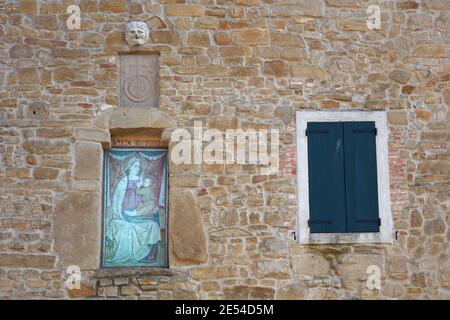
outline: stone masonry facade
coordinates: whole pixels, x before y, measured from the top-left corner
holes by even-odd
[[[26,0],[14,1],[0,0],[0,299],[21,298],[208,299],[450,299],[450,241],[449,195],[450,173],[449,135],[450,111],[450,0],[131,0]],[[101,269],[99,264],[101,193],[98,189],[102,147],[109,147],[109,134],[122,128],[158,127],[168,134],[172,128],[191,128],[194,121],[201,121],[205,128],[280,129],[280,171],[274,175],[261,175],[255,165],[170,165],[169,232],[170,269],[141,268]],[[297,216],[297,180],[295,130],[295,110],[385,110],[388,115],[390,191],[395,234],[393,244],[300,245],[294,238]],[[159,108],[124,111],[118,105],[118,54],[135,50],[159,53]],[[124,38],[125,24],[131,20],[147,21],[151,41],[144,48],[130,49]],[[81,289],[68,290],[65,284],[68,264],[79,264],[82,272]],[[372,4],[381,6],[381,30],[368,30],[366,8]],[[380,291],[366,288],[367,266],[378,265],[382,271]],[[66,8],[77,3],[81,10],[81,30],[68,30]]]

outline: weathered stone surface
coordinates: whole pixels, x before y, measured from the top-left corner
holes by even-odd
[[[275,60],[271,61],[266,61],[264,64],[264,74],[273,76],[278,77],[283,77],[287,76],[289,72],[288,65],[283,61],[278,60]]]
[[[10,52],[10,56],[13,58],[29,58],[33,56],[33,52],[31,47],[29,45],[23,44],[14,44],[16,45],[12,46],[9,52]]]
[[[388,119],[391,124],[396,125],[404,125],[408,124],[408,120],[406,112],[402,111],[393,111],[388,113]]]
[[[60,142],[54,142],[42,140],[26,140],[23,144],[23,149],[31,153],[44,154],[52,154],[67,153],[69,150],[69,145],[68,143]]]
[[[306,293],[307,289],[303,283],[299,281],[290,281],[290,282],[281,284],[279,289],[277,290],[276,299],[285,300],[301,300],[305,298]]]
[[[170,220],[171,232],[169,235],[169,251],[171,256],[170,261],[172,265],[189,265],[202,263],[206,261],[206,240],[201,220],[200,211],[192,195],[189,191],[172,191],[170,194],[171,201],[170,206]]]
[[[98,288],[98,296],[109,297],[115,297],[117,296],[119,291],[117,286],[112,286],[110,287],[106,287]]]
[[[18,79],[21,84],[29,84],[38,83],[39,81],[39,76],[36,68],[34,67],[25,67],[27,68],[22,68],[18,70],[18,74],[17,75]]]
[[[274,298],[275,292],[273,288],[257,286],[251,286],[240,285],[236,286],[226,287],[224,289],[224,299],[244,300],[253,299],[270,300]]]
[[[283,239],[271,238],[266,238],[261,241],[260,248],[262,253],[268,256],[279,257],[286,257],[288,253],[288,248],[287,244]]]
[[[122,13],[127,12],[127,1],[125,0],[110,1],[106,0],[100,0],[99,5],[99,9],[103,11],[110,11],[114,13]]]
[[[75,79],[75,70],[72,68],[67,67],[63,66],[59,66],[55,68],[53,72],[53,79],[57,82],[61,82],[73,80]]]
[[[28,14],[36,14],[38,11],[38,0],[20,0],[19,3],[19,9],[21,13]]]
[[[57,30],[58,26],[57,19],[56,15],[36,15],[35,18],[35,22],[36,26],[40,29],[55,30]]]
[[[95,297],[96,293],[95,289],[93,285],[84,283],[80,283],[80,287],[79,289],[75,288],[68,291],[69,296],[76,299],[78,298],[82,298]]]
[[[407,0],[405,1],[401,1],[396,3],[396,5],[398,9],[416,9],[419,7],[419,3],[416,1],[411,0]]]
[[[63,266],[76,265],[82,269],[95,269],[99,267],[100,250],[101,244],[101,229],[100,194],[92,192],[72,192],[64,195],[58,200],[55,211],[55,249],[59,254]]]
[[[5,254],[1,253],[0,256],[0,266],[8,268],[31,268],[52,269],[55,265],[55,257],[48,255],[39,255],[9,254]]]
[[[403,36],[399,36],[395,41],[395,45],[399,56],[404,57],[409,57],[410,55],[410,48],[409,43],[407,38]]]
[[[444,45],[437,45],[430,44],[426,45],[419,45],[414,48],[414,50],[413,54],[415,57],[430,58],[443,58],[450,57],[450,46]]]
[[[440,10],[450,10],[450,4],[448,1],[444,0],[424,0],[422,3],[423,7],[427,9]]]
[[[443,219],[441,218],[437,218],[429,221],[425,221],[424,230],[425,234],[430,235],[444,234],[445,230],[445,223]]]
[[[20,179],[23,179],[30,178],[30,169],[26,168],[11,168],[6,171],[6,176],[8,177],[12,177]]]
[[[78,140],[88,141],[101,143],[104,148],[109,148],[111,143],[111,139],[109,131],[104,129],[88,128],[78,128],[75,132],[75,138]]]
[[[102,149],[101,144],[93,142],[80,141],[76,143],[75,170],[75,174],[74,178],[77,180],[101,180],[101,171]]]
[[[323,16],[324,12],[324,7],[322,1],[315,1],[313,2],[305,0],[299,0],[294,4],[283,4],[274,6],[272,13],[275,16],[280,16],[284,17],[288,16],[302,16],[300,15],[308,16],[319,17]]]
[[[397,283],[386,283],[382,288],[382,294],[389,298],[398,298],[404,295],[405,291],[404,287],[401,284]]]
[[[241,237],[250,236],[251,234],[250,232],[240,228],[225,228],[227,229],[216,230],[212,231],[209,235],[212,237],[224,238],[227,237]]]
[[[190,46],[210,46],[211,44],[210,38],[208,32],[200,31],[196,31],[188,33],[187,44]]]
[[[34,102],[30,102],[26,107],[24,111],[24,117],[28,119],[47,119],[49,116],[49,107],[48,103],[40,101],[36,101]]]
[[[321,81],[325,80],[326,78],[326,73],[324,69],[322,67],[313,65],[301,64],[293,64],[291,67],[291,75],[295,77],[314,79]]]
[[[188,4],[174,4],[172,5],[168,5],[166,8],[166,14],[169,16],[192,17],[196,17],[203,16],[204,14],[204,7],[200,5]]]
[[[267,44],[269,39],[269,36],[266,30],[262,29],[250,29],[248,30],[236,31],[232,33],[232,37],[233,36],[235,40],[233,41],[238,45],[258,45]]]
[[[319,275],[328,275],[330,270],[330,263],[326,259],[319,255],[311,254],[302,254],[304,255],[292,257],[292,267],[294,272],[300,274],[304,274],[316,276]]]
[[[361,0],[326,0],[326,4],[329,6],[336,7],[353,8],[357,8],[361,7]]]
[[[282,261],[272,260],[263,260],[259,261],[255,261],[254,267],[254,271],[257,278],[267,278],[286,279],[290,277],[290,272],[289,263],[286,261],[280,260]]]
[[[389,76],[392,80],[394,80],[403,84],[406,84],[411,77],[411,73],[406,71],[397,69],[397,70],[392,71]]]
[[[350,19],[346,20],[343,20],[339,21],[338,26],[341,30],[346,31],[366,31],[368,30],[366,20],[364,19]]]
[[[142,291],[138,288],[133,286],[122,286],[120,290],[121,290],[121,294],[125,296],[136,295],[137,295]]]
[[[450,89],[444,89],[443,94],[444,102],[448,105],[446,106],[450,106]]]
[[[46,168],[38,167],[40,168],[35,168],[33,171],[33,175],[35,179],[40,179],[53,180],[57,178],[59,171],[58,169],[50,168]]]
[[[85,49],[81,49],[63,48],[55,48],[52,50],[54,58],[69,58],[73,59],[82,58],[87,58],[89,55],[89,51]]]
[[[407,271],[408,273],[407,264],[407,260],[405,257],[401,256],[393,256],[388,258],[387,269],[388,272],[392,274],[404,274],[405,278],[407,277]]]
[[[352,278],[364,277],[367,276],[367,268],[372,265],[378,266],[383,271],[382,255],[348,255],[344,257],[343,261],[335,266],[337,271],[338,275],[345,277]]]
[[[447,262],[447,263],[441,266],[441,281],[445,283],[446,285],[446,287],[450,287],[450,263]]]
[[[115,129],[142,128],[166,128],[175,127],[175,123],[173,119],[161,112],[152,108],[144,108],[137,107],[133,108],[115,108],[104,112],[95,119],[94,124],[97,127],[110,130]]]

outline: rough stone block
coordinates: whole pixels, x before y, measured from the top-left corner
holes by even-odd
[[[304,254],[300,256],[292,256],[292,266],[294,273],[299,274],[303,274],[315,276],[325,275],[329,275],[330,269],[330,263],[323,257],[319,255],[313,254]]]
[[[101,171],[102,151],[103,151],[100,143],[94,143],[81,141],[76,143],[75,170],[75,180],[101,180]]]
[[[87,269],[95,269],[100,266],[101,228],[101,219],[102,215],[100,211],[101,205],[101,198],[99,193],[89,192],[71,192],[59,197],[55,211],[55,250],[59,253],[61,260],[63,266],[78,265],[82,270]]]
[[[179,3],[171,5],[167,5],[165,11],[168,16],[190,17],[199,17],[204,15],[204,8],[202,5],[188,4],[177,4]]]
[[[291,66],[291,75],[295,77],[299,77],[304,78],[313,79],[317,80],[322,81],[326,79],[326,72],[322,67],[314,65],[300,64],[296,63]]]
[[[50,269],[54,268],[55,264],[55,257],[50,255],[34,255],[26,254],[28,255],[20,254],[0,254],[0,267],[13,268],[27,268],[46,269]]]
[[[407,125],[408,123],[407,113],[403,111],[390,111],[392,112],[388,112],[388,122],[394,125]]]
[[[313,1],[313,2],[306,0],[299,0],[292,4],[287,4],[275,5],[273,6],[272,15],[275,16],[287,17],[294,16],[307,16],[320,17],[324,15],[324,6],[322,1]]]
[[[196,204],[192,194],[188,191],[172,191],[170,194],[170,215],[169,215],[171,230],[169,234],[169,249],[170,257],[169,261],[174,265],[198,264],[206,261],[206,238],[201,220],[200,211]]]
[[[89,141],[94,142],[98,142],[102,144],[103,148],[109,148],[111,145],[111,141],[110,134],[108,130],[91,128],[78,128],[75,132],[75,138],[78,140]]]

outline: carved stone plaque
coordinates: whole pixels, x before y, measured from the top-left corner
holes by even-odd
[[[112,147],[143,147],[164,148],[168,148],[168,141],[162,141],[161,138],[162,129],[148,129],[147,130],[134,132],[133,130],[129,130],[123,131],[119,133],[113,133],[111,136]]]
[[[159,86],[158,82],[159,74],[159,55],[141,55],[136,54],[132,55],[120,55],[120,107],[158,107],[159,99]]]

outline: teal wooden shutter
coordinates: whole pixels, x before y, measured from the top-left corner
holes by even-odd
[[[376,131],[374,122],[346,122],[344,125],[344,150],[346,202],[347,232],[378,232],[380,223],[378,208],[377,174],[376,155]]]
[[[311,233],[337,233],[346,231],[345,200],[344,167],[343,138],[343,123],[322,122],[318,123],[311,122],[307,124],[308,154],[309,194],[310,217],[309,222]]]

